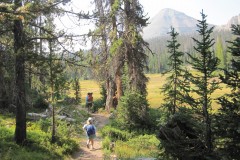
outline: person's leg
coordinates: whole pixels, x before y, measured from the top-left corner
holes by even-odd
[[[89,148],[90,143],[90,139],[88,139],[87,142],[87,148]]]
[[[94,140],[92,139],[90,139],[90,142],[92,146],[91,149],[94,149]]]

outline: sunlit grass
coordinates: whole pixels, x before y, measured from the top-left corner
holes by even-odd
[[[147,85],[147,91],[148,93],[147,98],[149,102],[149,105],[152,107],[157,108],[155,107],[160,107],[161,103],[163,102],[164,96],[161,92],[161,89],[164,83],[165,83],[166,77],[165,77],[160,74],[148,74],[147,76],[149,79],[149,81]]]
[[[161,90],[162,86],[166,83],[166,75],[158,74],[147,74],[147,76],[149,79],[149,81],[147,85],[147,89],[148,93],[147,98],[150,106],[154,108],[160,107],[163,102],[164,96]],[[100,88],[97,82],[96,82],[92,80],[82,80],[81,82],[80,80],[81,89],[81,93],[82,103],[85,103],[85,98],[88,92],[93,92],[93,96],[95,100],[101,98],[100,92]],[[221,84],[221,89],[216,90],[211,96],[214,100],[215,99],[225,94],[230,92],[230,89],[225,86],[227,85]],[[213,109],[217,109],[219,106],[216,101],[213,101],[212,105]],[[72,97],[73,95],[75,93],[72,93]],[[195,96],[193,95],[193,97],[197,97]]]
[[[81,98],[85,100],[85,98],[88,92],[93,92],[93,95],[94,99],[97,99],[101,98],[100,91],[100,87],[96,81],[90,80],[83,80],[85,81],[80,81],[81,94]]]

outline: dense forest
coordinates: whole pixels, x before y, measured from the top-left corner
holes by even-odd
[[[173,160],[238,160],[240,152],[240,111],[240,25],[233,24],[231,32],[225,31],[217,32],[207,22],[207,16],[203,11],[197,25],[198,29],[196,35],[179,35],[173,27],[166,37],[153,39],[146,42],[141,35],[142,28],[147,26],[149,17],[146,17],[143,11],[143,7],[138,0],[93,0],[94,10],[90,12],[66,10],[66,5],[72,4],[70,0],[2,0],[0,6],[0,159],[62,159],[76,151],[79,146],[77,142],[78,136],[82,133],[80,125],[82,120],[91,115],[83,110],[84,99],[81,99],[81,89],[80,84],[82,79],[92,79],[96,81],[101,89],[101,99],[96,100],[95,110],[103,110],[115,117],[101,130],[105,159],[109,159],[113,153],[120,159],[132,159],[140,157],[152,157],[156,159]],[[161,90],[164,95],[164,101],[159,108],[154,108],[149,105],[147,97],[147,87],[148,79],[145,73],[163,73],[167,77]],[[81,24],[87,20],[94,24],[94,29],[90,30],[87,34],[77,35],[58,30],[54,21],[55,17],[59,17],[69,15]],[[48,117],[43,117],[37,120],[30,120],[28,112],[50,112]],[[222,84],[231,91],[215,99],[210,96],[218,89],[222,89]],[[90,41],[91,48],[72,51],[77,42],[81,45]],[[65,121],[61,121],[56,117],[61,113],[70,118]],[[213,101],[217,101],[219,108],[212,108]],[[113,104],[114,96],[118,102],[117,109]]]
[[[168,49],[166,45],[167,41],[171,38],[168,36],[162,36],[164,37],[160,37],[147,40],[151,49],[153,53],[149,52],[148,53],[148,64],[149,70],[146,72],[151,73],[160,73],[165,72],[168,68],[168,57],[169,59]],[[227,41],[228,41],[232,40],[234,36],[232,35],[230,31],[226,30],[217,30],[213,32],[211,36],[215,39],[215,43],[212,48],[214,51],[214,55],[220,59],[221,61],[219,65],[220,68],[227,68],[230,64],[231,56],[232,55],[228,53],[227,48]],[[181,57],[184,62],[184,66],[189,64],[187,63],[188,59],[187,53],[190,53],[191,55],[195,55],[195,50],[193,49],[194,43],[193,39],[192,41],[192,37],[200,38],[199,37],[199,35],[195,34],[187,34],[181,35],[181,34],[177,37],[178,42],[181,44],[180,49],[185,54]]]

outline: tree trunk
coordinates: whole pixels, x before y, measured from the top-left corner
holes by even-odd
[[[208,99],[207,90],[208,92],[207,85],[208,87],[207,78],[207,72],[205,69],[204,76],[204,91],[205,89],[203,97],[204,98],[203,107],[203,112],[205,127],[205,143],[207,147],[207,152],[210,153],[212,152],[212,135],[211,126],[211,122],[208,111]]]
[[[43,86],[44,89],[45,85],[45,79],[44,75],[45,71],[43,67],[40,68],[40,73],[41,73],[39,77],[39,79]],[[39,46],[39,50],[40,56],[44,56],[43,51],[43,41],[44,40],[40,39]],[[42,27],[42,16],[40,16],[39,22],[39,26]],[[40,29],[39,32],[40,37],[41,37],[43,33],[42,34],[42,29]]]
[[[51,142],[54,143],[56,142],[56,131],[55,116],[55,112],[54,97],[54,85],[53,70],[53,55],[52,44],[51,40],[49,40],[49,44],[50,56],[49,54],[50,58],[49,56],[50,62],[49,61],[50,69],[50,82],[51,92],[51,96],[52,112],[52,138]]]
[[[117,55],[115,59],[115,62],[117,66],[116,69],[115,77],[116,91],[117,92],[116,95],[118,101],[123,94],[122,87],[122,81],[121,77],[122,77],[121,69],[123,68],[123,64],[122,62],[124,58],[124,57],[120,55],[122,54],[118,55]],[[113,14],[112,19],[112,27],[115,34],[113,38],[113,41],[116,41],[117,39],[117,22],[115,14]],[[115,1],[116,0],[111,0],[110,2],[111,6],[113,6]],[[113,11],[116,9],[112,8],[112,12]]]
[[[105,110],[109,112],[112,107],[113,107],[113,103],[114,89],[114,83],[112,79],[110,77],[106,82],[106,86],[107,96]]]
[[[3,62],[2,64],[3,60],[3,56],[2,58],[3,53],[1,53],[0,56],[0,108],[4,108],[2,109],[8,108],[8,100],[5,87],[4,75],[3,70]]]
[[[26,108],[25,83],[25,68],[24,64],[25,62],[24,43],[24,39],[23,26],[22,21],[18,19],[19,20],[14,20],[14,31],[13,29],[14,37],[14,51],[16,55],[15,65],[16,75],[16,96],[15,94],[16,100],[16,121],[15,136],[15,140],[17,144],[23,144],[23,143],[26,139]],[[22,1],[20,0],[15,0],[14,5],[15,3],[16,8],[21,7],[22,5]]]
[[[116,85],[117,93],[116,95],[118,100],[120,99],[123,94],[122,87],[122,82],[121,77],[122,75],[120,69],[121,69],[120,66],[117,70],[115,77],[115,81]]]

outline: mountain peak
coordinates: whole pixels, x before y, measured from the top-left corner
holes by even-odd
[[[171,26],[174,27],[177,32],[182,34],[186,34],[191,33],[196,31],[196,28],[197,20],[191,17],[186,15],[187,14],[168,8],[164,8],[166,9],[163,9],[155,16],[151,19],[150,20],[150,24],[146,27],[143,30],[143,37],[144,39],[148,39],[161,36],[166,36],[167,34],[170,30]]]

